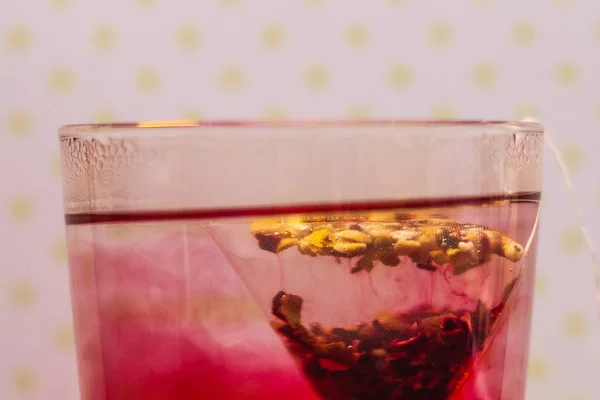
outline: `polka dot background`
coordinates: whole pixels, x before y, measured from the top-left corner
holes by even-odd
[[[395,0],[281,0],[273,3],[244,0],[165,1],[161,0],[41,0],[34,3],[9,0],[0,16],[0,264],[2,275],[0,282],[0,399],[78,399],[63,228],[57,131],[61,124],[123,120],[194,118],[444,118],[519,119],[529,115],[542,120],[562,151],[593,240],[600,243],[600,138],[600,56],[600,4],[595,0],[461,0],[450,2]],[[555,161],[548,151],[545,161],[544,193],[527,399],[572,400],[599,398],[600,333],[594,296],[593,265]]]

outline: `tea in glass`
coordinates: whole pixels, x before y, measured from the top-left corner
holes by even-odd
[[[541,126],[533,123],[402,121],[260,123],[256,122],[181,122],[70,126],[60,129],[70,272],[81,392],[83,399],[429,399],[524,399],[541,183]]]

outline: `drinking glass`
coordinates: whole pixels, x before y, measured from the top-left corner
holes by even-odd
[[[71,288],[81,397],[86,400],[219,399],[419,399],[516,400],[524,397],[529,341],[541,177],[543,127],[535,123],[490,121],[379,121],[232,122],[158,121],[61,127],[60,138]]]

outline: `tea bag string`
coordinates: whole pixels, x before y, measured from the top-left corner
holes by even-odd
[[[570,200],[572,206],[577,216],[578,224],[586,245],[591,255],[594,269],[596,284],[596,293],[597,303],[600,304],[600,267],[598,264],[598,259],[593,242],[585,227],[585,220],[582,208],[577,198],[576,193],[565,162],[560,151],[551,136],[547,130],[544,134],[545,142],[550,149],[561,171],[564,183],[566,187]],[[523,122],[540,122],[532,117],[528,116],[522,119]],[[524,251],[526,253],[532,240],[533,235],[528,241]],[[535,221],[534,232],[537,227],[539,215],[539,211]]]
[[[536,235],[538,227],[540,214],[540,207],[538,207],[536,213],[536,215],[532,229],[524,248],[523,254],[524,256],[522,257],[526,257],[529,253],[529,250],[533,241],[533,240]],[[522,264],[525,265],[525,263]]]

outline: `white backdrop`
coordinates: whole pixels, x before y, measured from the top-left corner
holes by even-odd
[[[568,164],[594,240],[600,241],[600,162],[599,151],[600,107],[600,4],[595,0],[412,0],[375,0],[370,2],[345,0],[170,0],[105,0],[99,3],[86,0],[2,0],[0,16],[0,266],[0,399],[77,399],[77,387],[71,327],[56,130],[61,124],[121,120],[192,118],[334,118],[347,117],[519,119],[528,113],[538,117],[555,137]],[[599,391],[600,335],[593,295],[594,286],[591,257],[586,250],[557,167],[547,152],[545,163],[544,199],[528,393],[528,399],[597,400]]]

